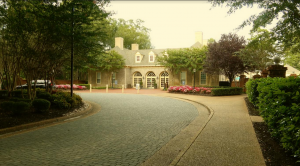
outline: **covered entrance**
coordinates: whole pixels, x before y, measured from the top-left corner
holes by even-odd
[[[147,88],[154,88],[154,84],[156,80],[154,79],[156,79],[156,75],[152,72],[149,72],[146,77],[147,83]]]
[[[167,83],[168,83],[169,77],[169,76],[168,72],[162,72],[162,74],[160,76],[160,88],[164,89],[162,88],[164,88],[164,84]]]
[[[139,84],[142,80],[142,74],[139,72],[135,72],[133,76],[133,87],[136,87],[136,84]]]

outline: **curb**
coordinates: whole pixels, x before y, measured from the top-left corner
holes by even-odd
[[[153,96],[166,97],[184,101],[193,104],[197,109],[200,114],[200,111],[198,107],[197,108],[197,104],[202,106],[205,107],[209,114],[207,118],[204,122],[199,124],[200,116],[199,114],[188,126],[187,126],[179,133],[174,137],[170,140],[155,153],[145,161],[141,164],[142,166],[153,165],[171,165],[169,166],[177,165],[180,160],[185,153],[189,150],[192,145],[199,136],[208,123],[210,121],[214,114],[214,110],[200,102],[184,98],[169,96],[151,95]],[[180,147],[176,146],[176,144],[184,144],[186,145]],[[159,163],[161,159],[164,159],[164,164],[160,163]],[[194,128],[198,125],[197,129]],[[182,141],[182,140],[187,140],[183,142]],[[191,134],[192,131],[192,136]]]
[[[4,138],[21,133],[28,131],[30,131],[34,129],[38,129],[42,127],[46,127],[59,124],[70,121],[74,119],[83,118],[98,112],[98,111],[93,110],[92,104],[91,102],[83,101],[84,103],[88,104],[88,106],[85,110],[77,112],[68,116],[59,117],[31,123],[21,125],[13,127],[8,128],[0,129],[0,139],[3,138]]]

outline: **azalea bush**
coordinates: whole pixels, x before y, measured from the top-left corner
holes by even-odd
[[[210,94],[212,89],[214,88],[202,87],[195,87],[195,88],[191,86],[186,85],[184,86],[170,86],[168,89],[169,92],[174,92],[189,93],[195,93]]]

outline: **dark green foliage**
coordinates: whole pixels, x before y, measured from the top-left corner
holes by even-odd
[[[247,91],[248,95],[250,94],[252,101],[254,101],[259,108],[261,116],[263,117],[265,121],[268,126],[272,136],[276,138],[280,141],[282,145],[287,151],[291,151],[294,155],[300,158],[300,78],[288,77],[290,78],[271,78],[259,79],[259,81],[251,81],[247,87],[251,88],[251,86],[256,89]],[[258,98],[253,100],[254,96]]]
[[[14,115],[20,115],[20,114],[25,112],[30,109],[30,104],[26,102],[20,101],[21,102],[6,101],[0,104],[0,108],[3,110],[10,111],[12,111]]]
[[[257,107],[258,99],[257,101],[259,94],[257,90],[257,86],[259,81],[263,79],[249,79],[251,80],[247,81],[246,86],[246,90],[248,97],[249,101]]]
[[[14,98],[10,98],[9,100],[15,102],[25,102],[31,104],[31,100],[27,98],[22,98],[12,97]]]
[[[3,99],[8,97],[8,91],[6,90],[0,90],[0,99]]]
[[[51,96],[51,103],[55,106],[60,109],[67,109],[77,107],[81,105],[82,103],[82,101],[81,97],[75,94],[74,93],[72,98],[69,92],[58,92],[52,95]]]
[[[32,105],[35,109],[37,112],[47,112],[49,109],[51,104],[48,100],[42,99],[35,99],[34,101],[33,99]]]
[[[218,96],[233,95],[241,95],[243,93],[243,89],[239,87],[233,87],[229,88],[216,88],[212,89],[211,95],[212,94],[214,96]]]
[[[45,91],[40,90],[36,92],[36,97],[40,99],[42,99],[49,100],[50,102],[51,98],[51,94],[50,93]]]

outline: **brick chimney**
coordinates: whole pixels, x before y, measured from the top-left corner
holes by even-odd
[[[197,32],[195,32],[195,42],[198,42],[203,45],[203,32],[199,31]]]
[[[139,44],[131,44],[131,50],[139,50]]]
[[[115,47],[119,47],[122,51],[123,49],[123,38],[121,37],[116,37],[115,40]]]

